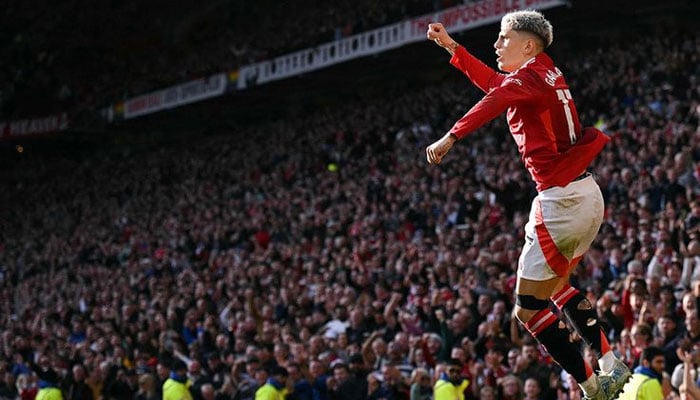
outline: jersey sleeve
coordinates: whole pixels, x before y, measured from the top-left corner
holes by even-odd
[[[510,106],[518,102],[536,97],[541,93],[541,87],[534,76],[521,70],[517,73],[504,78],[499,86],[492,89],[459,120],[453,126],[449,131],[460,139],[467,135],[498,116]]]
[[[450,61],[452,65],[464,73],[470,79],[473,84],[486,93],[488,93],[491,89],[500,85],[504,79],[506,75],[497,72],[472,55],[462,46],[458,46]]]

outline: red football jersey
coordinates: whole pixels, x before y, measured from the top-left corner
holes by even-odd
[[[517,145],[522,158],[539,191],[555,186],[565,186],[584,171],[610,138],[595,128],[581,129],[577,111],[562,73],[545,53],[541,53],[528,61],[519,69],[509,74],[502,74],[487,66],[460,46],[449,62],[467,75],[474,84],[487,94],[455,124],[450,131],[460,139],[507,110],[507,115],[510,131]]]

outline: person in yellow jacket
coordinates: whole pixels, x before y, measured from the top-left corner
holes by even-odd
[[[464,379],[461,374],[462,370],[461,362],[455,359],[451,359],[439,376],[433,387],[434,395],[434,400],[465,400],[464,391],[470,383],[468,379]]]
[[[286,369],[282,367],[277,367],[272,370],[266,383],[255,392],[255,400],[284,400],[286,397],[288,392],[286,386],[288,377],[288,373]]]
[[[41,387],[37,393],[35,400],[63,400],[62,391],[56,387]]]
[[[640,356],[640,365],[635,369],[631,380],[624,386],[623,391],[618,400],[659,400],[664,398],[662,387],[662,376],[665,366],[664,354],[663,350],[657,347],[651,346],[644,349]]]
[[[187,365],[183,362],[178,360],[175,363],[168,379],[163,383],[163,400],[193,400],[192,396],[187,383]]]

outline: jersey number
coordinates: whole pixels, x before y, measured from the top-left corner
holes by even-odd
[[[556,91],[558,99],[562,102],[567,122],[569,135],[571,144],[575,144],[577,139],[574,124],[571,108],[569,105],[569,101],[573,99],[569,90],[570,89],[557,89]]]

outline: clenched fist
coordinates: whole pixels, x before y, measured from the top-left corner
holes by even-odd
[[[430,164],[440,164],[442,159],[449,151],[452,147],[456,140],[455,136],[448,133],[438,140],[426,148],[426,152],[427,160]]]

